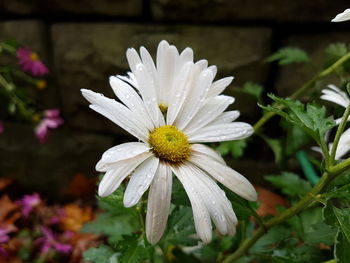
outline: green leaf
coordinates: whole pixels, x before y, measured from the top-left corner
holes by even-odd
[[[326,193],[322,194],[322,197],[329,198],[341,198],[350,199],[350,184],[348,184],[339,188],[337,187]]]
[[[169,218],[167,232],[164,239],[168,242],[173,245],[193,245],[197,244],[197,240],[192,237],[195,232],[195,230],[192,213],[192,209],[189,207],[178,207],[173,210]]]
[[[310,142],[311,138],[304,130],[297,126],[293,125],[292,125],[285,120],[283,119],[282,118],[281,125],[286,131],[286,137],[284,145],[284,152],[286,156],[290,156],[294,155],[296,151],[300,149],[300,147]]]
[[[286,238],[290,235],[290,230],[280,225],[276,225],[278,226],[273,227],[253,245],[250,251],[253,253],[262,253],[269,252],[273,251],[278,244],[280,242]]]
[[[316,140],[319,144],[324,141],[324,137],[327,131],[335,126],[334,120],[332,116],[326,118],[326,111],[325,107],[320,107],[314,104],[309,104],[305,105],[298,101],[293,100],[289,98],[285,99],[270,94],[269,96],[277,103],[283,106],[284,108],[283,110],[282,107],[273,105],[265,106],[261,106],[263,109],[274,112],[278,114],[294,125],[296,125],[303,129]]]
[[[343,233],[339,231],[336,237],[334,251],[334,256],[336,260],[337,263],[347,263],[349,262],[350,254],[350,244],[348,241],[348,240]]]
[[[279,66],[280,65],[287,65],[293,63],[305,63],[309,61],[310,60],[308,54],[304,51],[298,48],[286,47],[280,49],[272,55],[266,59],[267,62],[271,62],[278,61]]]
[[[89,262],[98,263],[112,263],[111,259],[116,253],[109,247],[105,245],[101,245],[100,247],[96,248],[91,248],[84,252],[83,255],[84,260]]]
[[[136,234],[132,234],[132,235],[123,236],[123,240],[119,244],[118,248],[121,252],[121,263],[134,263],[143,262],[147,259],[151,257],[151,251],[154,249],[150,246],[147,246],[144,241],[145,240],[138,238],[140,237]]]
[[[242,156],[247,145],[245,140],[238,140],[236,141],[228,141],[220,143],[218,147],[216,147],[216,149],[220,154],[224,156],[228,154],[229,154],[234,158],[236,159]]]
[[[304,237],[304,241],[309,244],[316,244],[323,243],[329,245],[333,245],[335,236],[337,232],[337,230],[322,222],[315,224],[312,225],[312,230],[308,232],[306,232]]]
[[[266,136],[263,135],[261,136],[270,147],[274,154],[274,156],[276,163],[278,163],[282,160],[283,154],[283,150],[282,141],[279,139],[273,139],[269,138]]]
[[[343,56],[349,51],[348,46],[344,43],[333,43],[328,46],[325,51],[326,59],[326,64],[325,66],[327,67],[333,64],[334,63]]]
[[[189,199],[183,186],[179,180],[174,176],[172,190],[172,195],[171,202],[176,205],[186,206],[190,207],[191,205]]]
[[[251,95],[255,97],[257,101],[261,101],[261,96],[263,89],[263,87],[259,84],[252,82],[246,82],[243,86],[243,87],[240,91],[247,94]]]
[[[122,189],[119,189],[113,194],[107,197],[101,198],[99,200],[99,207],[105,211],[99,214],[98,215],[95,221],[88,223],[83,226],[82,232],[94,233],[99,234],[104,233],[108,238],[109,242],[115,243],[121,240],[123,235],[128,235],[139,229],[139,222],[138,215],[135,208],[124,208],[122,201]]]
[[[275,175],[265,176],[265,179],[277,187],[285,194],[289,196],[294,197],[296,196],[299,197],[304,195],[312,189],[311,184],[307,181],[302,179],[297,175],[293,173],[288,172],[284,172],[280,175]]]
[[[333,211],[336,217],[338,225],[339,225],[340,229],[344,235],[347,239],[348,243],[350,243],[350,208],[340,209],[333,206]]]

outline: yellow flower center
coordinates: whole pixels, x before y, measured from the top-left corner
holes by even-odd
[[[39,89],[45,89],[47,86],[47,82],[44,80],[38,80],[36,83],[36,87]]]
[[[35,53],[33,51],[30,55],[30,59],[33,61],[35,61],[39,60],[39,56]]]
[[[166,161],[173,163],[179,163],[184,161],[188,159],[191,152],[191,148],[187,138],[185,134],[177,129],[174,125],[165,125],[155,129],[150,133],[149,138],[149,144],[151,145],[153,153],[159,158]]]

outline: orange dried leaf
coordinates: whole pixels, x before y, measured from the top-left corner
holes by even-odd
[[[264,188],[257,186],[256,189],[258,193],[258,202],[261,204],[257,211],[258,215],[264,217],[262,216],[273,215],[277,215],[278,211],[276,209],[277,206],[281,206],[288,207],[289,205],[287,201],[280,195],[274,193]]]
[[[80,230],[84,223],[88,222],[92,220],[93,220],[93,213],[91,208],[90,207],[82,208],[75,204],[69,204],[63,207],[63,215],[60,219],[60,224],[63,230],[76,232]]]

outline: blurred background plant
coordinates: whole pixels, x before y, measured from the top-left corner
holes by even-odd
[[[1,99],[0,97],[2,111],[7,111],[13,118],[33,124],[36,137],[43,144],[46,140],[48,135],[49,129],[54,129],[63,124],[63,120],[60,116],[60,109],[48,109],[44,111],[35,108],[35,104],[30,97],[31,89],[37,89],[41,90],[47,88],[47,82],[43,77],[49,74],[49,70],[40,59],[38,54],[25,47],[21,47],[16,41],[7,41],[5,42],[0,42],[0,54],[2,63],[0,66],[0,83],[1,87],[0,91]],[[0,122],[0,133],[4,132],[6,128],[2,122]]]

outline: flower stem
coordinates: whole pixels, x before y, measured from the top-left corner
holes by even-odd
[[[350,59],[350,52],[343,56],[330,66],[324,70],[319,73],[310,80],[307,82],[296,91],[290,96],[288,96],[292,99],[297,99],[307,91],[308,91],[313,84],[318,80],[332,73],[340,66],[349,59]],[[253,127],[256,133],[269,119],[270,119],[277,114],[274,112],[269,112],[265,114],[255,123]]]
[[[330,162],[332,166],[335,160],[336,152],[339,142],[341,136],[344,130],[350,114],[350,104],[349,104],[346,109],[344,113],[340,124],[338,127],[332,147],[330,157]]]
[[[233,262],[241,257],[248,252],[248,251],[265,233],[267,231],[274,226],[279,224],[283,222],[289,218],[297,214],[303,210],[307,207],[314,201],[314,197],[318,195],[335,177],[350,166],[350,158],[337,165],[332,167],[332,171],[328,171],[323,174],[318,183],[314,186],[310,192],[306,195],[297,203],[288,209],[284,211],[275,217],[267,221],[261,226],[257,229],[252,237],[248,238],[243,241],[241,246],[233,253],[226,257],[222,262],[227,263]],[[345,163],[346,161],[346,165],[339,166],[340,164]]]
[[[19,97],[18,97],[12,89],[11,84],[7,82],[7,81],[0,73],[0,86],[1,86],[5,89],[2,89],[3,93],[8,96],[11,101],[17,106],[20,112],[24,118],[31,122],[34,112],[32,109],[28,108],[27,107],[24,101]]]

